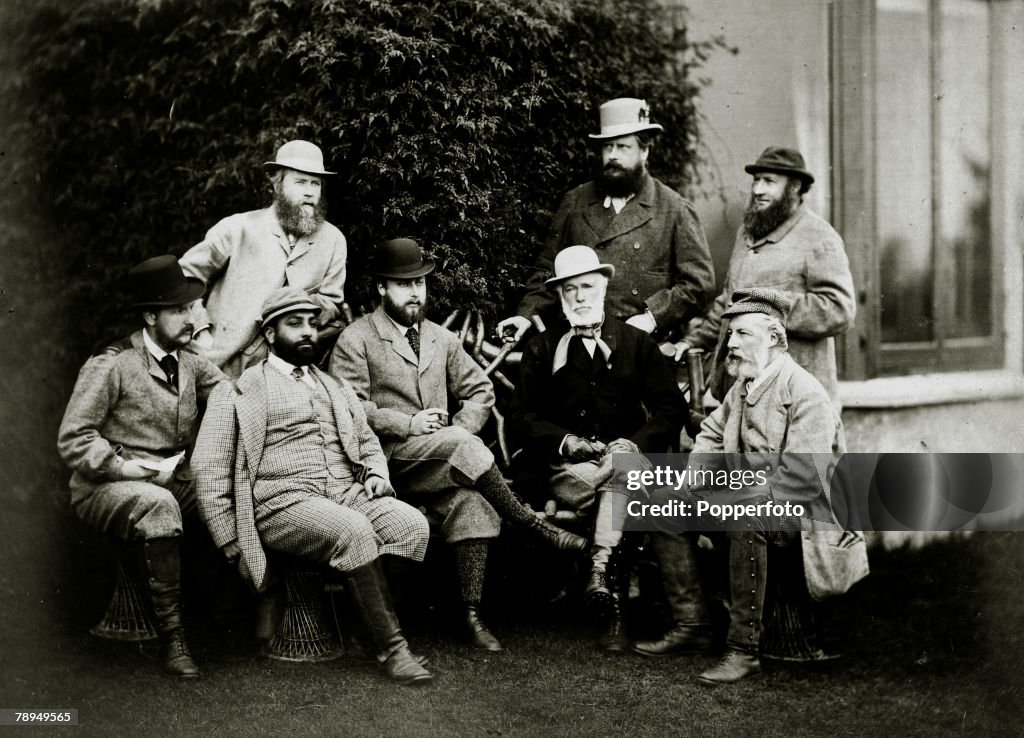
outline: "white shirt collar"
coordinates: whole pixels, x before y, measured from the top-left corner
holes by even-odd
[[[158,363],[168,354],[174,357],[177,362],[178,358],[178,351],[167,352],[158,345],[149,335],[149,331],[144,328],[142,332],[144,345],[151,355],[155,358]]]
[[[283,375],[294,380],[293,372],[296,368],[300,369],[303,374],[302,380],[308,384],[312,384],[312,379],[310,375],[308,366],[296,366],[279,357],[277,354],[269,353],[267,357],[268,364]]]
[[[625,206],[635,195],[632,194],[624,198],[618,197],[606,196],[603,203],[603,207],[606,208],[613,207],[616,214],[620,213]]]
[[[776,366],[783,358],[786,354],[781,352],[768,364],[762,370],[747,386],[747,392],[749,393],[762,384],[767,378],[771,376]]]

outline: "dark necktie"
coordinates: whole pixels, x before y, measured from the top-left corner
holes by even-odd
[[[166,354],[163,358],[158,361],[167,378],[168,383],[177,391],[178,362],[172,354]]]
[[[420,338],[415,325],[407,330],[406,336],[409,343],[417,357],[419,357],[420,351]]]

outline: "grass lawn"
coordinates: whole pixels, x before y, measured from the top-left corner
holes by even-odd
[[[176,683],[162,676],[152,659],[153,649],[100,640],[87,633],[106,605],[112,566],[103,542],[73,522],[55,491],[32,500],[17,495],[0,519],[0,708],[78,708],[79,727],[18,728],[21,734],[136,735],[244,735],[261,734],[530,736],[534,735],[859,735],[1023,734],[1020,663],[1024,652],[1024,605],[1020,593],[1024,569],[1024,534],[989,534],[914,551],[872,551],[872,577],[825,607],[827,644],[845,657],[824,667],[768,666],[765,675],[731,687],[703,688],[692,677],[712,662],[712,656],[659,659],[601,654],[591,645],[595,631],[583,621],[573,599],[550,604],[530,586],[537,579],[530,570],[506,570],[517,561],[506,556],[491,584],[489,621],[507,651],[486,656],[463,645],[436,610],[406,606],[404,624],[416,650],[429,656],[437,681],[422,690],[393,686],[372,668],[347,658],[320,664],[289,664],[263,659],[243,623],[215,619],[209,610],[193,606],[189,640],[205,677],[200,683]]]

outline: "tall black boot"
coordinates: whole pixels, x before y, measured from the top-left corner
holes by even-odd
[[[479,608],[482,597],[489,543],[487,539],[469,539],[457,542],[452,547],[455,557],[461,598],[464,608],[466,631],[475,647],[492,652],[500,652],[503,646],[489,630],[479,615]]]
[[[614,653],[623,653],[629,650],[629,642],[627,634],[624,613],[629,600],[630,581],[633,565],[631,542],[624,536],[619,545],[613,550],[608,563],[606,574],[606,581],[611,592],[611,597],[607,612],[607,618],[605,630],[598,639],[598,645],[604,651]]]
[[[496,466],[491,466],[476,482],[474,487],[494,508],[497,513],[505,520],[524,527],[534,533],[548,545],[559,550],[575,552],[584,552],[587,548],[587,539],[557,527],[545,520],[536,516],[531,510],[523,505],[508,486]]]
[[[378,652],[378,660],[383,662],[387,677],[404,685],[417,685],[429,682],[434,678],[411,654],[406,640],[403,635],[389,594],[379,558],[373,562],[344,573],[345,586],[355,610],[365,623],[371,639]]]
[[[181,617],[180,592],[180,547],[178,538],[149,539],[144,542],[143,550],[147,574],[147,580],[161,644],[160,655],[161,669],[181,679],[199,679],[200,673],[190,654],[184,635]]]

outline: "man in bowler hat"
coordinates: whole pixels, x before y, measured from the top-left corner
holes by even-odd
[[[183,520],[197,510],[188,453],[198,416],[197,407],[225,376],[213,363],[189,350],[193,327],[191,303],[204,293],[202,281],[186,277],[174,256],[166,255],[144,261],[129,272],[124,283],[143,322],[142,328],[91,357],[82,368],[59,429],[58,451],[73,473],[71,480],[71,504],[76,514],[90,526],[129,543],[141,545],[149,592],[161,641],[160,662],[164,671],[183,679],[200,677],[184,637],[180,607],[180,544]]]
[[[191,248],[180,260],[185,272],[208,283],[203,306],[197,310],[195,346],[235,379],[245,368],[264,359],[268,349],[259,327],[262,302],[275,290],[287,285],[305,290],[320,309],[321,327],[336,319],[343,299],[347,253],[347,241],[339,229],[325,220],[325,181],[333,172],[325,170],[321,149],[308,141],[296,140],[281,145],[274,160],[264,163],[274,193],[270,207],[229,216],[213,226],[202,241]]]
[[[750,196],[735,242],[723,288],[702,320],[692,322],[676,347],[677,360],[690,348],[715,349],[710,390],[720,399],[727,392],[729,382],[723,361],[728,325],[722,317],[737,289],[768,288],[785,295],[792,305],[785,322],[792,358],[821,382],[834,405],[839,409],[838,385],[834,337],[843,333],[855,318],[856,304],[853,282],[842,238],[827,222],[807,208],[803,198],[815,181],[798,150],[770,145],[745,171],[752,176]]]
[[[530,316],[537,315],[545,321],[560,319],[558,300],[544,282],[551,277],[556,254],[569,246],[586,245],[595,248],[602,261],[616,267],[616,278],[608,286],[606,305],[609,315],[661,339],[703,313],[714,291],[715,277],[705,235],[692,203],[648,173],[647,162],[655,138],[664,128],[650,120],[650,109],[645,99],[617,98],[600,105],[600,132],[588,136],[600,149],[600,168],[597,178],[567,192],[558,208],[547,240],[540,251],[515,316],[500,321],[496,330],[507,341],[518,342],[530,325]]]
[[[495,400],[492,383],[454,334],[425,317],[427,302],[426,276],[434,270],[434,261],[424,258],[418,243],[402,238],[379,243],[371,254],[370,270],[382,301],[376,311],[354,322],[341,335],[331,356],[330,373],[349,381],[363,402],[370,425],[380,438],[399,497],[428,506],[442,519],[441,532],[455,553],[467,632],[475,646],[494,652],[502,647],[481,620],[479,613],[489,542],[498,535],[501,518],[530,530],[548,545],[561,550],[582,551],[587,541],[538,518],[514,496],[495,464],[493,454],[476,434],[483,428]],[[449,416],[449,396],[454,406]]]

